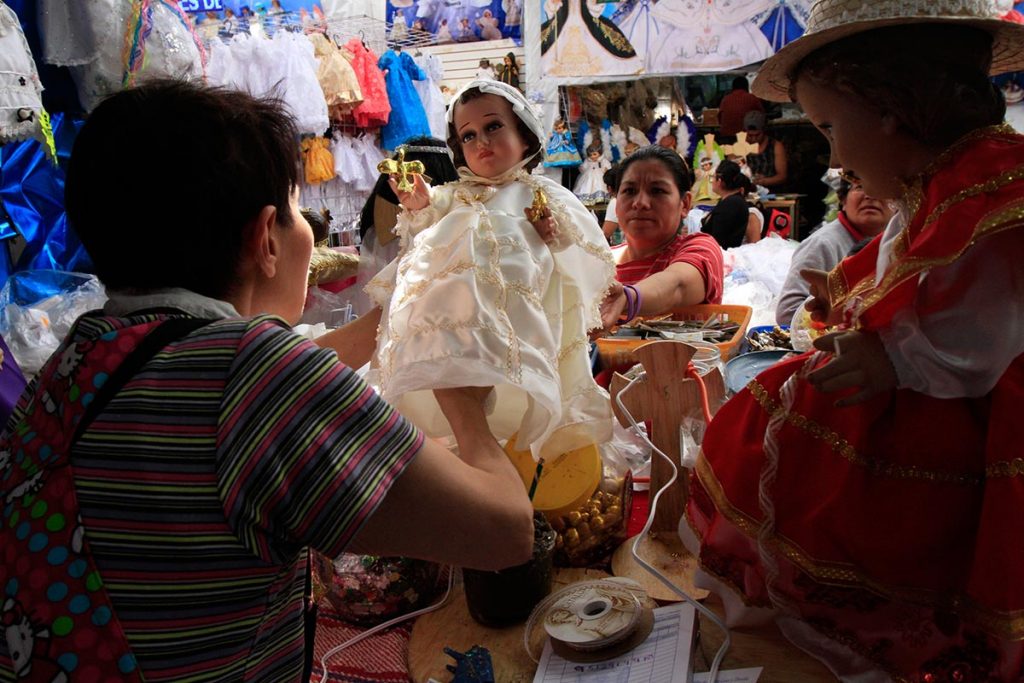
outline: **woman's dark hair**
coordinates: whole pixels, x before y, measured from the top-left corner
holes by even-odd
[[[514,68],[518,69],[518,66],[515,54],[512,52],[508,52],[506,56],[511,62],[510,66]]]
[[[312,230],[315,244],[322,242],[328,238],[329,234],[332,217],[328,209],[324,208],[319,211],[307,208],[302,208],[300,213],[310,226]]]
[[[620,175],[620,170],[618,165],[615,165],[606,170],[602,177],[604,185],[611,189],[613,193],[617,192]]]
[[[720,162],[714,172],[715,176],[719,177],[726,189],[731,190],[742,189],[744,193],[752,191],[753,187],[751,180],[742,172],[741,167],[735,162],[727,159]]]
[[[649,145],[638,149],[628,156],[620,165],[617,172],[617,178],[616,191],[629,166],[639,161],[655,160],[664,164],[671,174],[681,196],[686,194],[694,183],[690,170],[679,155],[675,151],[656,145]]]
[[[513,112],[513,116],[516,121],[518,132],[529,145],[524,157],[532,157],[525,167],[525,170],[530,171],[541,162],[541,142],[523,120]],[[466,161],[462,151],[462,145],[454,125],[454,114],[453,121],[448,124],[449,137],[448,144],[453,153],[455,168],[466,166]],[[488,94],[475,87],[464,91],[457,101],[452,103],[452,108]]]
[[[844,203],[853,185],[847,179],[841,179],[836,190],[836,196],[841,207]]]
[[[405,159],[411,161],[421,161],[426,169],[424,175],[430,179],[431,186],[436,187],[458,179],[454,164],[447,153],[440,151],[445,149],[445,143],[437,138],[426,136],[417,136],[407,140],[400,146],[411,147],[429,147],[438,149],[438,152],[427,152],[413,149],[405,151]],[[374,222],[374,203],[377,196],[396,206],[400,202],[388,183],[389,175],[381,174],[378,179],[361,212],[359,226],[360,234],[362,238]]]
[[[999,90],[987,77],[991,58],[992,35],[979,29],[946,24],[919,24],[881,28],[859,33],[828,44],[803,59],[791,73],[791,98],[795,100],[797,81],[803,79],[821,87],[854,95],[883,113],[895,117],[910,136],[927,146],[946,147],[970,131],[1003,122],[1006,104]]]
[[[65,197],[68,218],[92,259],[99,279],[109,288],[147,289],[181,287],[216,299],[228,296],[234,283],[247,225],[269,204],[277,209],[277,222],[288,229],[293,225],[289,196],[299,181],[299,136],[293,120],[279,100],[257,98],[241,92],[170,80],[158,80],[111,95],[90,114],[76,139],[68,166]],[[145,140],[147,156],[159,162],[140,164],[139,146]]]

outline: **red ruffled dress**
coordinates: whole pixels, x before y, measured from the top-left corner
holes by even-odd
[[[989,394],[973,398],[938,398],[901,388],[846,409],[832,407],[839,394],[820,394],[803,377],[809,366],[828,362],[822,354],[806,354],[763,372],[719,411],[706,434],[679,534],[700,560],[703,582],[722,594],[732,624],[774,618],[792,642],[816,656],[843,679],[939,682],[1019,681],[1024,667],[1024,506],[1024,355],[1011,360]],[[948,149],[908,194],[908,222],[892,244],[887,267],[876,277],[881,238],[841,264],[828,276],[832,305],[843,307],[860,330],[884,332],[899,312],[911,308],[923,316],[917,296],[924,275],[934,268],[953,265],[971,249],[986,249],[986,239],[1024,238],[1024,137],[1003,126],[978,130]],[[998,320],[976,320],[965,310],[961,318],[976,335],[1001,328]],[[964,283],[953,283],[943,310],[955,312]],[[772,418],[776,448],[764,440]]]
[[[384,75],[378,67],[378,57],[373,51],[364,46],[361,40],[353,37],[344,47],[354,55],[351,64],[359,83],[363,99],[354,109],[352,113],[357,125],[362,128],[374,128],[383,126],[387,123],[391,110],[391,106],[387,93]]]

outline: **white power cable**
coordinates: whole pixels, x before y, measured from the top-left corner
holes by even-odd
[[[368,637],[406,620],[426,614],[439,608],[445,604],[450,596],[454,582],[455,566],[449,566],[449,574],[447,590],[442,598],[430,606],[396,617],[365,631],[330,649],[320,659],[320,666],[324,671],[318,683],[327,683],[328,677],[327,660],[339,652],[359,642]]]
[[[645,431],[640,429],[638,424],[623,403],[623,397],[635,384],[646,380],[646,372],[641,372],[628,383],[616,396],[616,403],[637,434],[650,445],[653,451],[671,465],[673,474],[670,478],[651,498],[649,514],[645,525],[635,539],[631,549],[632,557],[645,569],[667,587],[707,617],[724,632],[724,639],[713,660],[709,672],[707,683],[715,683],[721,663],[731,644],[731,636],[727,626],[716,614],[686,593],[653,566],[640,557],[638,549],[640,543],[650,530],[654,520],[658,501],[663,493],[674,483],[678,476],[678,466],[648,438]]]

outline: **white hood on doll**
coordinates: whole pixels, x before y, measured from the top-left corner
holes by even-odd
[[[468,83],[458,90],[451,98],[446,119],[449,124],[453,124],[454,110],[456,105],[466,91],[476,88],[485,93],[502,97],[511,103],[514,112],[527,126],[541,144],[547,137],[539,115],[533,105],[528,101],[523,93],[513,86],[495,80],[477,79]]]

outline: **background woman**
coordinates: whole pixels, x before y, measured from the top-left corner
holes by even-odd
[[[627,311],[635,315],[655,315],[683,306],[701,303],[720,303],[722,294],[723,262],[721,250],[710,235],[701,233],[687,234],[682,223],[690,208],[689,187],[693,184],[689,171],[679,155],[672,150],[650,145],[638,150],[624,160],[618,170],[618,185],[616,193],[616,214],[626,242],[612,249],[616,264],[616,283],[602,305],[602,319],[606,329],[616,324]]]
[[[778,190],[780,185],[786,182],[788,175],[788,163],[785,147],[782,142],[773,138],[765,132],[766,117],[763,111],[749,111],[744,119],[744,129],[747,134],[746,139],[749,143],[758,145],[758,151],[747,155],[747,163],[751,171],[753,184],[763,186],[771,190]]]
[[[803,270],[812,269],[830,271],[860,242],[880,234],[895,213],[889,202],[876,199],[866,193],[860,180],[855,178],[853,183],[844,179],[837,190],[840,210],[836,219],[820,227],[800,243],[792,258],[790,269],[781,291],[776,311],[776,322],[780,325],[791,325],[795,314],[800,310],[810,293],[810,286],[801,274]]]
[[[745,195],[753,189],[750,182],[737,163],[724,159],[715,170],[711,185],[713,191],[721,198],[704,219],[702,227],[703,232],[711,235],[723,249],[737,247],[746,242],[757,242],[760,238],[760,225],[749,220],[751,216]]]

